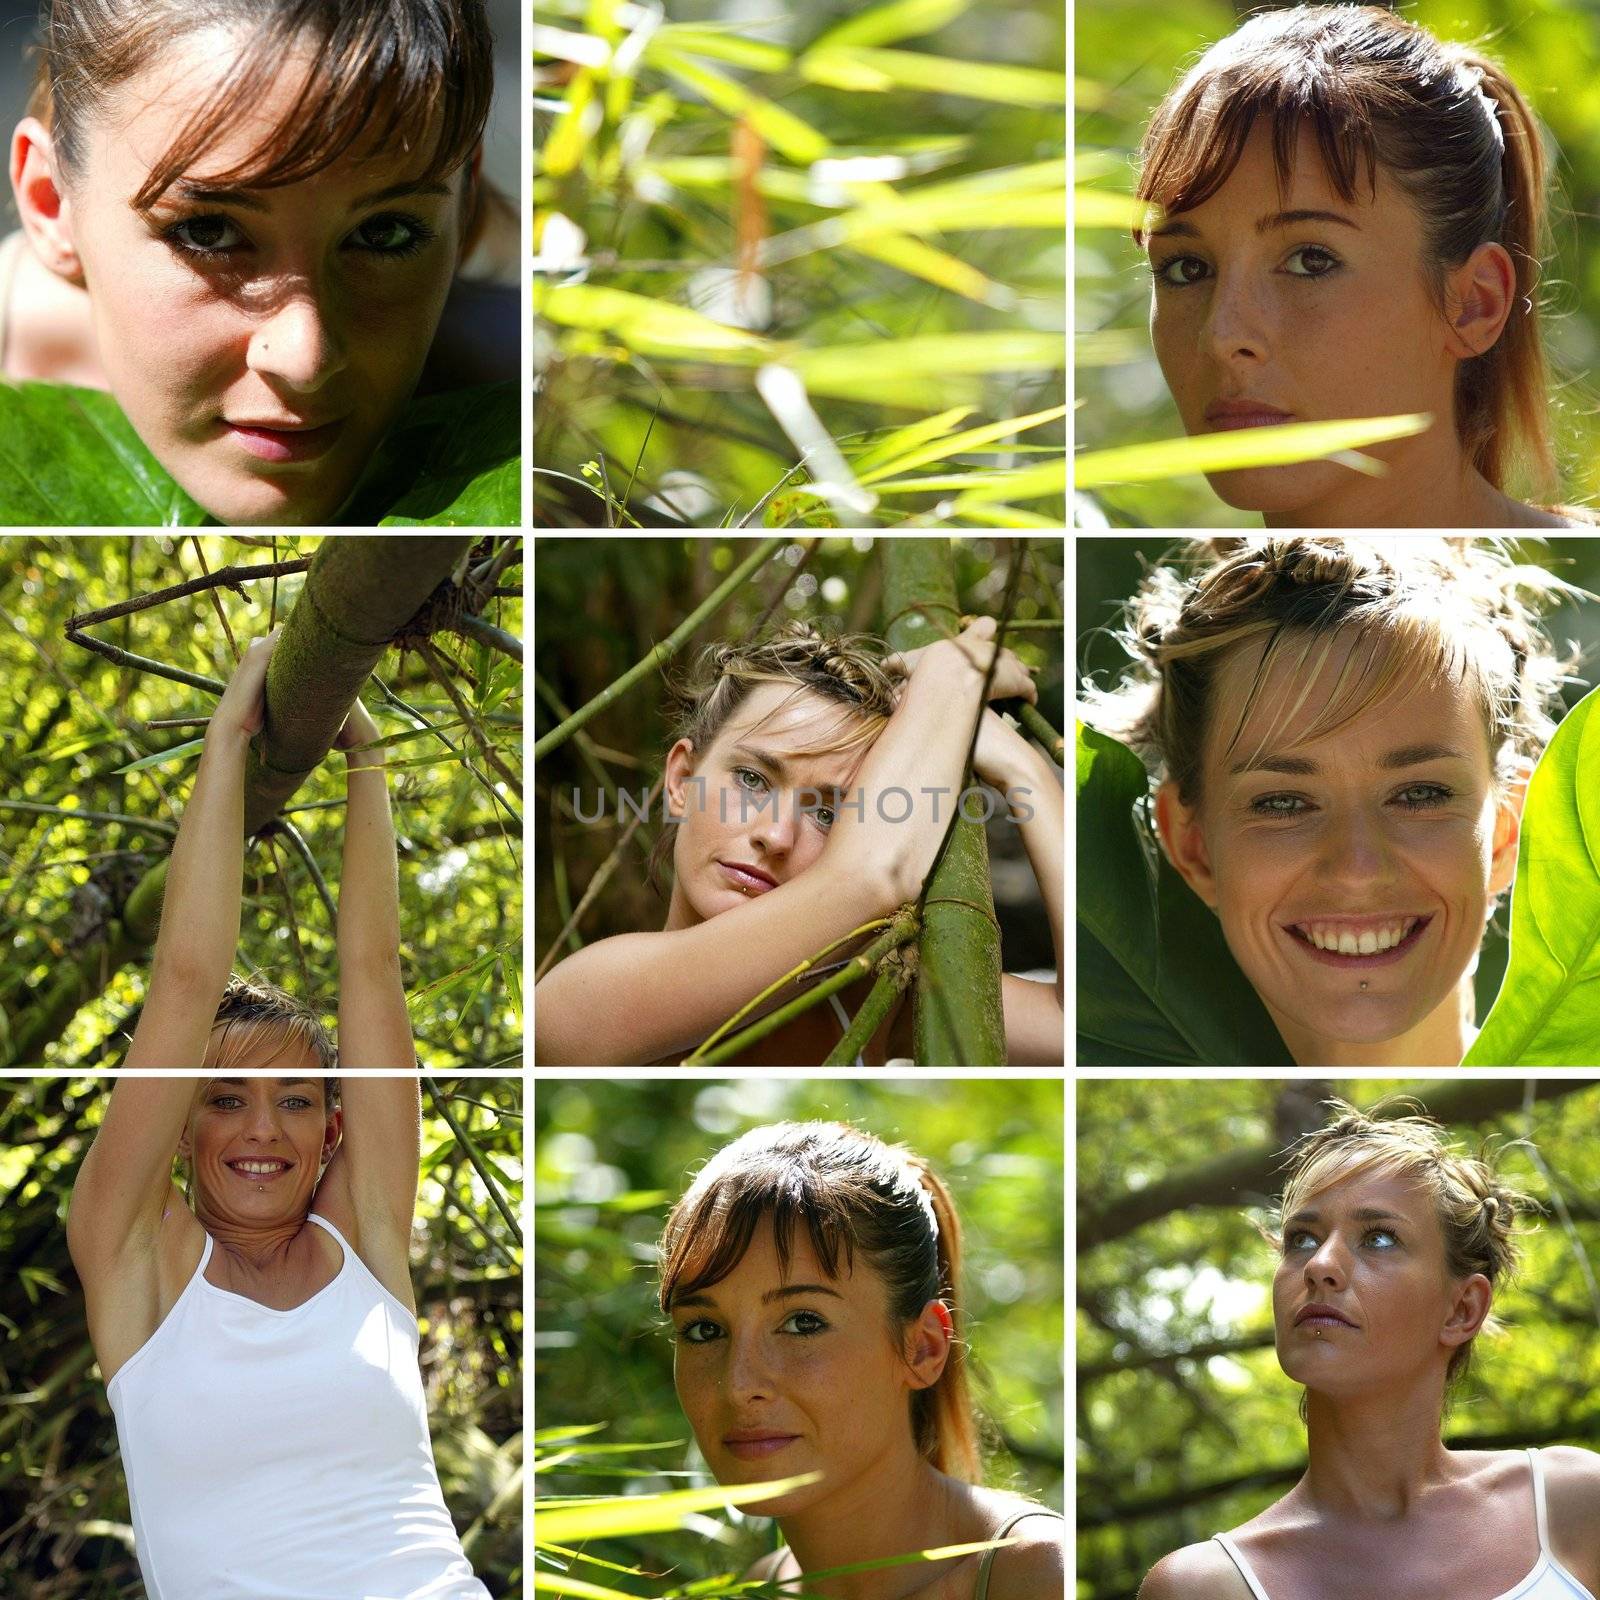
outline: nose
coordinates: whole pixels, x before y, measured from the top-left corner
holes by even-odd
[[[1305,1271],[1307,1283],[1314,1289],[1324,1285],[1335,1290],[1343,1288],[1347,1280],[1347,1261],[1344,1246],[1337,1231],[1333,1229],[1307,1261]]]
[[[296,393],[314,394],[345,366],[348,354],[335,329],[329,309],[310,287],[289,294],[279,307],[257,325],[248,342],[246,364],[251,371],[280,383]]]
[[[1365,806],[1355,805],[1344,808],[1331,818],[1323,836],[1324,848],[1319,874],[1325,883],[1348,882],[1365,890],[1386,870],[1386,851],[1382,827],[1372,817]]]
[[[269,1100],[258,1104],[248,1113],[245,1135],[249,1139],[260,1142],[275,1142],[281,1134],[281,1128],[276,1108]]]
[[[737,1405],[774,1398],[775,1388],[758,1334],[730,1336],[724,1378],[727,1399]]]
[[[798,823],[798,800],[794,791],[773,788],[766,796],[752,797],[753,813],[749,820],[751,842],[767,856],[787,854],[794,844]],[[767,802],[758,810],[754,809],[754,801],[758,798]]]
[[[1211,288],[1206,316],[1202,326],[1202,339],[1209,354],[1226,365],[1240,361],[1259,362],[1267,359],[1270,347],[1267,309],[1243,273],[1220,271]]]

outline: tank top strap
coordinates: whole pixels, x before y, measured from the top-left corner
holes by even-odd
[[[998,1539],[1007,1537],[1018,1523],[1028,1518],[1044,1515],[1055,1520],[1062,1520],[1056,1513],[1048,1508],[1029,1506],[1021,1509],[1012,1515],[992,1537]],[[982,1558],[972,1600],[987,1600],[988,1589],[992,1567],[998,1551],[992,1548],[985,1552]]]
[[[1548,1523],[1545,1484],[1540,1455],[1537,1448],[1529,1447],[1527,1451],[1532,1474],[1537,1532],[1541,1554],[1549,1556]]]
[[[326,1217],[314,1212],[308,1212],[307,1220],[316,1224],[332,1235],[334,1239],[338,1242],[347,1256],[354,1256],[355,1252],[340,1231]]]
[[[1269,1596],[1235,1542],[1226,1534],[1219,1533],[1212,1536],[1228,1556],[1249,1588],[1254,1600],[1270,1600]]]

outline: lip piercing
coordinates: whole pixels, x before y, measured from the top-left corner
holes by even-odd
[[[1314,1337],[1319,1338],[1321,1337],[1321,1329],[1316,1327],[1313,1331]]]
[[[1368,984],[1367,981],[1363,980],[1360,983],[1360,989],[1365,992],[1368,988]]]

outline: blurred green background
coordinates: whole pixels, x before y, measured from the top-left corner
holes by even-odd
[[[1568,1217],[1548,1216],[1527,1241],[1521,1281],[1495,1298],[1509,1335],[1481,1339],[1445,1426],[1446,1443],[1454,1448],[1512,1449],[1563,1443],[1599,1447],[1600,1309],[1591,1262],[1600,1244],[1600,1084],[1569,1077],[1555,1084],[1473,1078],[1402,1084],[1396,1080],[1141,1080],[1083,1081],[1077,1087],[1078,1600],[1132,1600],[1146,1571],[1165,1553],[1245,1522],[1285,1493],[1305,1468],[1304,1432],[1297,1415],[1300,1391],[1276,1365],[1269,1305],[1275,1254],[1256,1230],[1279,1194],[1278,1160],[1288,1144],[1328,1120],[1321,1101],[1335,1093],[1364,1108],[1398,1089],[1412,1094],[1472,1151],[1489,1134],[1532,1141],[1534,1148],[1508,1149],[1500,1166],[1511,1183],[1548,1207],[1559,1198]]]
[[[1600,421],[1588,377],[1600,352],[1600,253],[1595,250],[1600,184],[1600,11],[1591,0],[1416,0],[1393,9],[1448,41],[1474,44],[1504,64],[1542,121],[1555,149],[1553,208],[1554,259],[1546,263],[1541,292],[1542,323],[1554,378],[1553,432],[1563,476],[1562,503],[1584,503],[1600,492]],[[1131,195],[1136,175],[1134,156],[1150,114],[1184,68],[1260,6],[1226,0],[1099,0],[1076,8],[1075,148],[1078,183]],[[1124,227],[1079,227],[1075,242],[1077,446],[1084,450],[1178,437],[1184,433],[1149,344],[1149,280],[1142,256]],[[1259,515],[1226,507],[1198,475],[1100,490],[1079,504],[1078,525],[1086,527],[1259,527]]]
[[[670,1328],[655,1305],[655,1244],[669,1210],[701,1163],[749,1128],[781,1120],[844,1120],[927,1157],[953,1192],[963,1228],[965,1301],[976,1399],[988,1422],[987,1481],[1061,1508],[1063,1448],[1062,1083],[1043,1079],[854,1082],[756,1078],[729,1081],[622,1080],[541,1079],[535,1088],[535,1406],[541,1432],[578,1424],[608,1423],[598,1438],[615,1444],[673,1442],[671,1448],[556,1466],[540,1476],[541,1495],[644,1493],[711,1483],[673,1394]],[[628,1593],[653,1594],[667,1585],[739,1570],[771,1544],[771,1520],[731,1514],[696,1518],[686,1531],[590,1544],[589,1553],[658,1575],[654,1580],[604,1576]]]

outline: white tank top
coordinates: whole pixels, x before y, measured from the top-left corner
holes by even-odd
[[[204,1276],[214,1245],[208,1234],[199,1266],[165,1320],[107,1385],[129,1490],[138,1558],[149,1600],[490,1600],[487,1589],[471,1572],[442,1497],[434,1465],[418,1361],[419,1337],[416,1319],[378,1282],[330,1222],[310,1216],[340,1244],[344,1260],[336,1278],[300,1306],[282,1312],[213,1285]]]
[[[1537,1450],[1530,1447],[1527,1451],[1531,1466],[1540,1556],[1533,1569],[1517,1584],[1495,1600],[1596,1600],[1589,1589],[1562,1566],[1549,1549],[1545,1489],[1541,1462]],[[1244,1556],[1230,1536],[1220,1533],[1213,1536],[1232,1560],[1256,1600],[1269,1600],[1267,1593]]]

